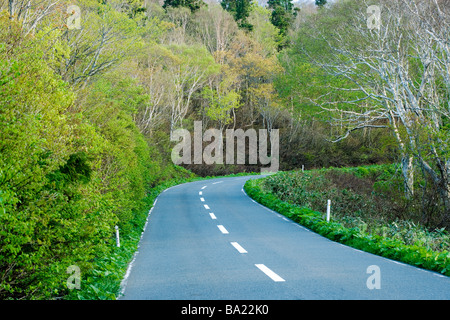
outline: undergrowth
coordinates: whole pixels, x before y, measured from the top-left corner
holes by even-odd
[[[415,201],[404,199],[395,173],[397,169],[392,165],[374,166],[338,169],[334,168],[306,171],[283,172],[261,179],[247,181],[244,188],[248,195],[262,204],[330,239],[362,250],[427,269],[437,271],[450,277],[450,237],[445,228],[430,227],[420,223],[416,208],[409,208]],[[332,200],[332,220],[326,223],[325,217],[327,198]]]
[[[199,177],[180,167],[177,169],[182,171],[180,175],[167,180],[150,189],[145,200],[146,206],[133,222],[133,227],[125,234],[120,236],[120,247],[116,247],[114,238],[112,235],[110,250],[108,254],[95,260],[93,269],[86,274],[82,274],[82,278],[80,282],[80,289],[73,289],[65,296],[60,299],[73,300],[114,300],[120,297],[121,284],[129,264],[133,258],[138,246],[148,215],[149,210],[151,209],[155,200],[162,191],[173,186],[184,183],[215,178],[221,178],[219,177]],[[227,175],[222,177],[231,177],[256,174],[259,173],[238,173]]]

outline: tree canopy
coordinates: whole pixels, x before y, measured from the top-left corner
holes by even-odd
[[[206,4],[201,0],[164,0],[163,8],[172,7],[184,7],[188,8],[193,12],[197,11],[198,10],[203,6]]]
[[[246,29],[246,30],[250,31],[254,28],[247,20],[249,16],[252,9],[252,0],[222,0],[221,3],[222,8],[231,13],[238,24],[240,28]]]

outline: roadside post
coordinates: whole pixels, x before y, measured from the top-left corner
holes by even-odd
[[[116,232],[116,246],[119,247],[120,247],[120,239],[119,232],[119,228],[116,224],[115,228]]]
[[[328,199],[327,204],[327,212],[326,221],[328,222],[330,221],[331,205],[331,201],[332,200]]]

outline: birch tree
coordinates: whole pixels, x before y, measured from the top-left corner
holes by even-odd
[[[448,7],[442,1],[432,0],[425,1],[403,0],[393,2],[381,1],[381,26],[377,28],[368,28],[366,10],[370,3],[355,6],[352,2],[334,6],[332,14],[343,14],[346,22],[336,26],[330,34],[319,28],[315,29],[317,39],[327,45],[327,55],[320,54],[313,55],[305,50],[310,59],[333,76],[343,78],[350,86],[330,87],[330,91],[315,102],[325,110],[334,115],[332,122],[345,127],[345,132],[332,140],[337,141],[344,139],[353,131],[365,128],[376,128],[389,126],[396,138],[401,157],[402,171],[405,184],[405,191],[408,198],[414,194],[414,167],[421,168],[426,176],[430,177],[439,193],[445,208],[445,213],[441,223],[448,225],[450,221],[450,194],[449,190],[450,176],[450,156],[448,127],[449,119],[449,84],[448,79],[449,63],[449,22]],[[339,92],[347,93],[339,97]]]
[[[210,76],[220,71],[220,66],[215,63],[214,59],[208,52],[205,47],[180,45],[171,45],[169,48],[173,55],[169,64],[166,65],[168,71],[171,91],[168,92],[168,103],[170,107],[170,133],[178,126],[182,126],[182,121],[188,113],[189,109],[194,93],[198,91],[206,82]]]
[[[169,76],[165,70],[165,61],[170,52],[168,49],[163,46],[154,44],[153,46],[149,47],[140,59],[138,59],[138,66],[134,69],[138,70],[138,77],[141,84],[149,96],[149,101],[137,116],[136,121],[141,131],[147,134],[151,134],[154,129],[163,123],[168,107],[168,95],[171,93],[170,90]]]
[[[66,30],[64,36],[71,50],[70,55],[62,61],[57,71],[63,78],[63,79],[76,86],[82,86],[95,75],[104,72],[122,61],[131,50],[134,50],[140,46],[139,25],[136,23],[137,19],[130,19],[126,13],[116,8],[121,5],[116,1],[111,1],[107,4],[93,3],[87,3],[80,4],[82,11],[81,30]]]
[[[59,0],[0,0],[0,12],[3,10],[7,10],[10,20],[16,20],[20,22],[22,27],[22,31],[24,35],[34,32],[39,25],[47,18],[56,14],[59,16],[58,23],[62,22],[62,17],[61,13],[67,9],[68,3],[67,1]]]

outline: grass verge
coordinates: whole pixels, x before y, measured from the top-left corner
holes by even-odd
[[[271,192],[262,188],[262,183],[265,178],[248,180],[244,186],[244,189],[249,196],[259,203],[279,213],[321,235],[331,240],[368,252],[425,269],[436,271],[450,277],[450,252],[446,250],[439,251],[439,252],[431,250],[423,246],[415,245],[406,245],[399,239],[370,234],[363,231],[357,227],[349,228],[338,222],[333,221],[327,222],[322,218],[322,213],[306,207],[301,207],[297,205],[281,200]]]

